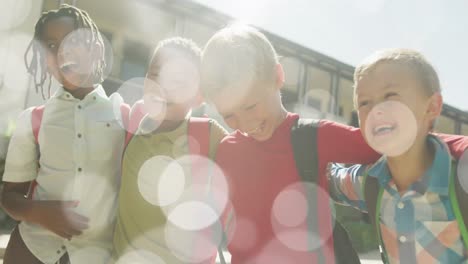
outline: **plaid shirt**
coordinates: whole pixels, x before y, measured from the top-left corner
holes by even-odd
[[[446,145],[434,136],[429,136],[429,140],[436,148],[435,157],[431,168],[402,195],[400,195],[388,168],[386,158],[383,157],[373,165],[356,165],[346,168],[333,164],[330,170],[330,193],[340,202],[351,205],[363,211],[367,211],[363,193],[363,182],[366,169],[370,177],[377,177],[380,186],[384,188],[380,210],[380,230],[388,260],[393,263],[468,263],[468,251],[464,246],[457,222],[453,211],[449,196],[449,181],[452,159]]]

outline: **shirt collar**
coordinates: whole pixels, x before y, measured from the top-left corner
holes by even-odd
[[[447,146],[439,139],[433,135],[429,135],[427,140],[434,146],[435,150],[434,160],[431,166],[424,174],[420,181],[416,182],[411,188],[419,192],[423,192],[426,190],[443,195],[448,195],[448,189],[451,165],[451,157]],[[369,170],[369,176],[376,177],[378,180],[381,186],[386,186],[391,180],[391,175],[387,165],[387,160],[385,156],[382,156]]]
[[[94,86],[94,90],[92,91],[83,98],[82,101],[86,102],[87,101],[95,101],[99,99],[108,99],[108,98],[101,84],[98,84]],[[54,97],[66,100],[74,101],[79,99],[74,98],[68,91],[67,91],[61,86],[57,88],[57,89],[53,96]]]
[[[184,121],[175,129],[170,131],[164,132],[156,133],[159,137],[160,136],[167,138],[169,141],[174,142],[182,136],[187,134],[188,128],[188,122],[190,118],[191,114],[191,112],[189,112],[184,119]],[[142,119],[140,122],[138,130],[137,135],[154,135],[155,133],[154,133],[159,124],[153,119],[152,119],[146,114]]]

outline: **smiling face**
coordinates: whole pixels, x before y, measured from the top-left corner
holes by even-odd
[[[361,130],[368,143],[376,150],[390,156],[397,156],[402,154],[408,150],[416,141],[420,141],[424,139],[429,131],[432,123],[439,113],[437,109],[441,103],[441,97],[439,92],[429,96],[424,87],[422,81],[418,79],[414,70],[407,66],[396,63],[386,62],[382,62],[357,81],[355,92],[355,99],[357,106]]]
[[[90,45],[91,37],[91,33],[85,29],[80,29],[76,30],[75,26],[75,22],[73,18],[66,16],[61,16],[47,21],[41,36],[41,44],[45,47],[47,68],[48,72],[68,90],[74,90],[83,87],[92,87],[95,81],[94,71],[95,67],[95,63],[102,55],[102,50],[98,44]]]
[[[200,103],[199,85],[200,77],[197,65],[183,53],[174,49],[166,48],[162,48],[152,60],[147,73],[144,86],[144,101],[145,107],[149,115],[154,119],[162,119],[175,121],[184,119],[190,109]]]
[[[248,135],[258,141],[265,141],[271,138],[276,128],[282,123],[285,111],[282,105],[279,91],[280,87],[276,84],[268,85],[257,85],[249,89],[246,93],[242,92],[237,95],[233,89],[223,89],[216,95],[212,97],[212,101],[220,114],[228,126],[233,129]]]

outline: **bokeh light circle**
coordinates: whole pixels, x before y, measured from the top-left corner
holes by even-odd
[[[156,206],[166,206],[171,204],[178,200],[184,192],[186,181],[184,169],[176,162],[171,158],[167,156],[155,156],[144,162],[139,171],[138,176],[138,186],[140,193],[146,201]]]
[[[412,111],[404,104],[397,101],[387,101],[377,105],[372,108],[367,117],[364,126],[365,137],[367,142],[373,149],[382,154],[392,157],[401,155],[413,146],[418,133],[418,125],[415,117]],[[361,124],[361,129],[363,125]]]
[[[78,28],[67,35],[62,41],[59,48],[57,56],[57,65],[65,80],[77,87],[90,87],[96,84],[100,83],[101,79],[97,77],[99,68],[102,68],[102,72],[100,73],[102,80],[106,79],[109,75],[112,69],[113,61],[113,57],[112,46],[105,36],[101,35],[104,46],[103,48],[101,44],[93,43],[93,34],[90,29]]]
[[[331,199],[328,193],[316,184],[308,182],[299,182],[287,186],[279,193],[274,202],[271,215],[271,220],[275,238],[288,248],[294,251],[300,251],[304,252],[316,249],[322,247],[327,240],[333,235],[334,222],[332,215],[335,215],[335,210]],[[329,228],[324,228],[321,223],[332,222]],[[326,213],[327,217],[326,221],[320,221],[319,218],[325,216]],[[330,210],[327,215],[326,210]],[[315,217],[310,217],[309,213]]]
[[[32,9],[32,5],[33,1],[27,0],[2,0],[2,10],[1,15],[2,19],[0,19],[0,32],[10,30],[20,25],[24,22],[26,18],[30,16]]]

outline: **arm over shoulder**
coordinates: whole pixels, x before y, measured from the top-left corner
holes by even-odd
[[[330,164],[328,171],[329,191],[332,198],[336,201],[343,204],[350,205],[362,211],[367,211],[367,209],[364,198],[364,192],[363,188],[366,172],[370,166],[362,165],[354,165],[350,167],[344,167],[340,165],[336,164]]]

